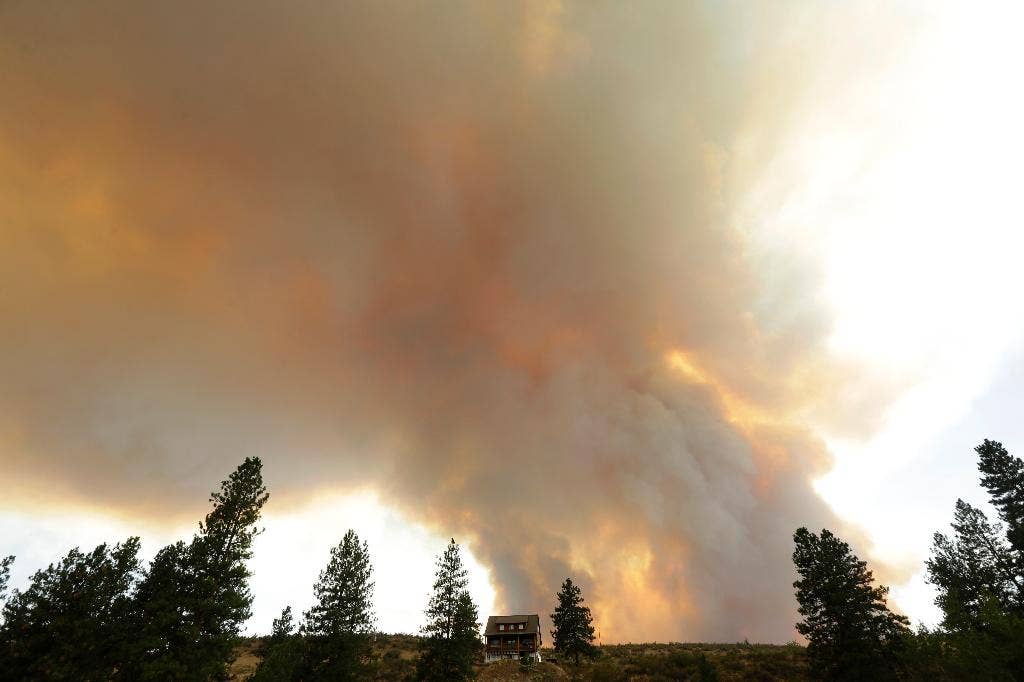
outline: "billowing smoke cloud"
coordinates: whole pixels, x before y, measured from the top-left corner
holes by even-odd
[[[808,481],[828,468],[827,453],[806,424],[852,383],[825,351],[828,321],[816,299],[814,274],[793,261],[750,246],[751,225],[735,225],[735,211],[821,79],[826,47],[842,29],[817,15],[779,17],[738,6],[527,3],[33,2],[0,5],[0,466],[19,504],[87,503],[131,514],[193,513],[203,491],[246,454],[264,456],[275,497],[296,500],[322,487],[371,486],[411,517],[464,539],[492,570],[500,602],[512,610],[541,608],[568,573],[584,582],[606,639],[791,639],[790,536],[796,525],[836,525]]]

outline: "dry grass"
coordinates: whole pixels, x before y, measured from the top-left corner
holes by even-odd
[[[489,682],[519,682],[524,681],[543,682],[569,679],[567,673],[556,665],[547,662],[543,662],[532,666],[530,670],[525,669],[516,661],[509,660],[492,663],[479,668],[477,679]]]
[[[476,668],[478,679],[488,682],[539,682],[571,679],[592,682],[642,682],[695,681],[700,679],[700,658],[706,659],[721,682],[772,682],[776,681],[799,682],[809,680],[805,649],[796,645],[666,643],[603,645],[598,657],[577,667],[568,662],[558,660],[550,649],[542,649],[543,662],[528,670],[515,661],[504,661],[486,665],[481,662]],[[412,635],[378,635],[374,645],[378,681],[393,682],[413,679],[420,638]],[[256,653],[260,640],[247,640],[238,650],[238,657],[231,667],[231,679],[241,682],[253,674],[259,659]]]
[[[230,679],[233,682],[246,680],[253,675],[261,659],[256,652],[261,640],[257,639],[251,639],[246,641],[236,649],[236,658],[232,663],[229,670]]]
[[[587,679],[628,682],[649,682],[673,680],[699,680],[699,663],[702,656],[710,665],[721,682],[757,681],[762,682],[789,681],[798,682],[810,679],[804,647],[794,644],[786,645],[744,644],[654,643],[601,646],[601,656],[585,670],[578,671],[580,679]]]

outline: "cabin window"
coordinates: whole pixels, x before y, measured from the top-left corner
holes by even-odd
[[[499,624],[499,631],[504,631],[505,629],[505,625],[503,624]]]
[[[518,626],[519,631],[520,630],[522,630],[525,628],[525,624],[520,623]]]

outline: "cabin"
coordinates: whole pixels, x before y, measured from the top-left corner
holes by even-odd
[[[519,659],[524,656],[532,657],[539,662],[542,642],[539,616],[535,614],[521,615],[493,616],[488,617],[485,632],[485,662],[489,663],[505,659]]]

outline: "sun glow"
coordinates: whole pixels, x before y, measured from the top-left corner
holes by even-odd
[[[330,548],[338,543],[347,528],[353,528],[370,546],[376,586],[378,627],[385,632],[416,632],[423,619],[423,612],[433,584],[436,557],[442,552],[448,540],[447,536],[413,523],[391,510],[371,490],[353,494],[339,493],[321,494],[300,508],[278,511],[269,506],[264,523],[266,530],[255,542],[253,566],[254,615],[247,627],[253,632],[265,632],[284,606],[291,605],[297,614],[312,604],[312,586],[319,572],[326,564]],[[495,593],[490,581],[490,573],[473,557],[466,539],[455,538],[461,543],[463,559],[470,574],[470,591],[482,614],[493,613]],[[295,604],[296,584],[308,585],[307,598]],[[282,556],[290,557],[286,563],[279,560]]]

